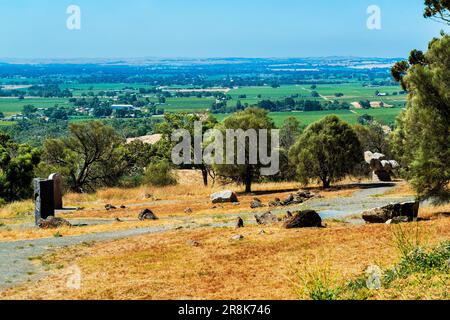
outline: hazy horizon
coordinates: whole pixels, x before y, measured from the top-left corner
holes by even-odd
[[[153,58],[168,59],[179,58],[190,59],[239,57],[244,58],[275,58],[340,57],[382,58],[405,57],[412,48],[425,50],[430,39],[438,34],[445,26],[422,17],[423,0],[400,0],[396,1],[380,0],[343,1],[319,0],[313,3],[305,0],[227,1],[135,0],[119,3],[111,3],[105,0],[96,1],[80,0],[72,1],[28,0],[0,1],[2,8],[0,12],[0,59],[59,59],[140,59]],[[369,30],[367,23],[369,16],[367,10],[370,5],[377,5],[381,11],[381,30]],[[68,15],[67,8],[71,5],[77,5],[81,10],[79,30],[68,30],[67,25]]]

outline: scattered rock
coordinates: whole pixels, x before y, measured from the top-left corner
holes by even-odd
[[[283,205],[283,202],[282,204],[281,199],[277,198],[276,197],[274,201],[270,201],[269,203],[269,207],[278,207]]]
[[[153,198],[153,195],[152,194],[148,194],[148,193],[144,195],[144,199],[149,199]]]
[[[244,238],[244,236],[242,235],[235,235],[230,239],[237,241],[243,240]]]
[[[125,205],[121,205],[120,208],[122,209],[126,209],[126,206]]]
[[[105,204],[105,209],[108,211],[118,209],[116,207],[111,204],[107,204],[106,206]]]
[[[255,214],[256,222],[261,225],[266,225],[278,222],[278,220],[276,216],[270,212],[268,212],[259,216]]]
[[[301,211],[294,213],[294,216],[289,219],[284,223],[283,227],[287,229],[298,228],[322,227],[322,220],[318,213],[315,211],[311,210],[307,210],[305,211]]]
[[[253,209],[260,208],[264,207],[264,204],[257,198],[255,198],[251,203],[250,207]]]
[[[289,205],[294,202],[295,198],[293,194],[291,194],[281,203],[285,206]]]
[[[239,202],[238,199],[237,195],[233,191],[227,190],[219,192],[218,192],[211,195],[211,200],[213,204],[222,203],[234,203]]]
[[[38,222],[38,227],[42,229],[54,229],[62,227],[69,227],[73,226],[66,220],[61,218],[51,217],[46,218],[48,219],[40,219]]]
[[[120,218],[116,217],[115,220],[115,222],[123,222]]]
[[[158,220],[158,219],[154,213],[150,210],[149,209],[145,209],[139,214],[138,219],[142,221],[147,220]]]
[[[240,202],[236,202],[232,204],[235,206],[239,206],[240,204]]]
[[[283,217],[283,221],[286,221],[292,218],[293,216],[291,212],[289,211],[288,210],[284,218]]]
[[[400,217],[407,217],[409,222],[410,222],[417,218],[420,204],[417,200],[416,202],[410,202],[391,204],[383,207],[372,209],[362,213],[363,219],[368,223],[385,223],[389,220]]]
[[[236,228],[243,228],[244,226],[244,222],[242,218],[240,217],[237,218]]]
[[[184,211],[185,214],[192,214],[193,212],[194,211],[190,208],[186,208]]]
[[[387,225],[393,224],[408,223],[409,222],[409,218],[405,216],[401,216],[399,217],[395,217],[391,219],[389,219],[386,223]]]
[[[279,198],[275,198],[274,201],[270,201],[269,203],[269,207],[276,207],[293,205],[302,203],[313,198],[317,198],[321,196],[317,194],[314,194],[308,191],[303,191],[301,190],[294,194],[290,194],[283,202]]]
[[[199,247],[200,245],[200,243],[196,241],[192,240],[188,240],[186,243],[188,246]]]
[[[258,234],[261,235],[263,235],[267,233],[263,230],[260,230]]]

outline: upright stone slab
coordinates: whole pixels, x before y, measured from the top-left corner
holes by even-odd
[[[54,173],[49,176],[49,180],[52,180],[54,185],[54,209],[59,210],[63,209],[63,198],[62,200],[63,194],[63,183],[62,176],[58,173]]]
[[[37,226],[40,219],[46,219],[49,217],[55,217],[54,200],[54,184],[53,180],[34,179],[34,189],[35,211],[35,222]]]

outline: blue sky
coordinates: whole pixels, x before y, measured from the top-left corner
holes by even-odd
[[[422,18],[423,0],[215,0],[128,0],[124,1],[98,0],[0,0],[0,58],[66,58],[155,57],[284,57],[337,56],[396,57],[405,56],[413,48],[425,49],[428,41],[445,26]],[[81,8],[81,30],[71,31],[66,28],[66,9],[73,3]],[[369,5],[377,5],[381,8],[382,30],[367,30],[366,23],[368,17],[366,10]]]

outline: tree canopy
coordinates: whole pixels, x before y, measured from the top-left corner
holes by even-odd
[[[322,182],[324,188],[330,187],[331,183],[339,180],[350,174],[355,166],[359,163],[363,161],[363,153],[360,142],[355,132],[350,125],[344,122],[334,115],[331,115],[309,126],[300,137],[289,153],[290,160],[296,167],[298,176],[301,182],[306,184],[313,180],[318,180]]]
[[[401,80],[409,93],[406,112],[400,118],[393,139],[393,145],[398,158],[405,168],[405,173],[420,198],[425,199],[430,198],[439,203],[450,200],[450,192],[449,188],[450,178],[450,63],[450,38],[447,34],[438,39],[433,39],[429,45],[429,49],[424,55],[423,63],[412,64],[405,73]]]
[[[3,133],[0,133],[0,201],[12,201],[27,198],[32,194],[31,187],[31,183],[34,177],[34,172],[40,161],[40,154],[38,150],[25,144],[17,144],[7,135]]]
[[[424,17],[434,19],[445,23],[450,24],[450,0],[425,0],[425,2]]]
[[[123,139],[117,135],[113,128],[96,121],[91,121],[78,124],[71,124],[69,128],[69,136],[59,139],[53,139],[47,140],[44,144],[43,161],[45,166],[52,170],[59,172],[64,176],[69,187],[74,192],[87,192],[92,191],[101,186],[112,186],[116,185],[128,164],[125,158],[125,152],[122,145]]]
[[[242,147],[245,148],[245,164],[238,164],[236,152],[235,155],[234,164],[225,164],[215,165],[217,175],[230,179],[235,182],[244,184],[248,193],[252,191],[252,183],[261,176],[260,170],[262,165],[258,160],[258,164],[251,164],[250,157],[250,139],[245,139],[245,145]],[[276,129],[273,120],[268,115],[268,111],[258,108],[249,108],[247,109],[236,113],[225,119],[223,123],[220,127],[223,131],[227,129],[240,130],[247,131],[245,130],[253,129],[257,131],[260,129],[265,129],[269,130],[269,135],[271,129]],[[237,143],[235,140],[235,149],[237,149]],[[258,146],[260,141],[260,137],[258,137]],[[266,151],[270,154],[271,149]],[[224,154],[226,156],[225,151]]]

